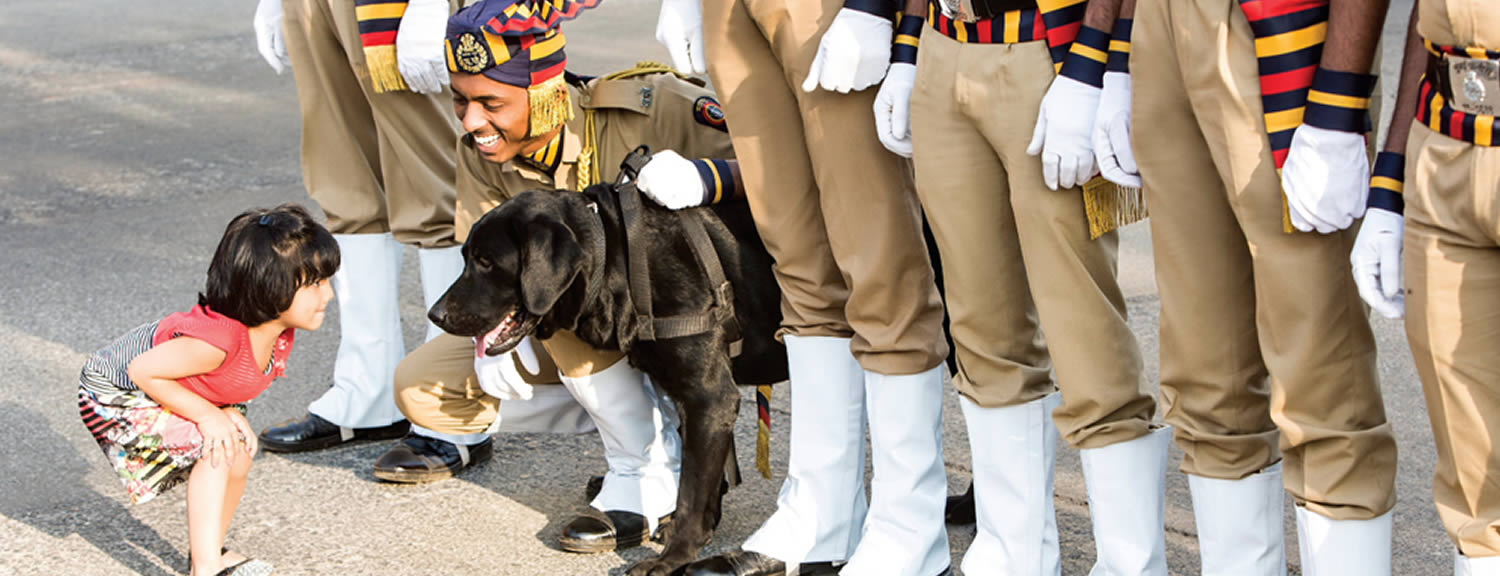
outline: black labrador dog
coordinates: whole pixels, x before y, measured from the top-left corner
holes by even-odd
[[[465,271],[430,310],[429,317],[437,326],[454,335],[483,337],[488,355],[506,353],[528,335],[543,339],[567,329],[595,348],[623,350],[631,364],[646,373],[677,402],[682,421],[683,452],[677,509],[662,554],[631,567],[629,575],[665,576],[695,559],[721,517],[721,483],[740,401],[736,385],[773,384],[787,379],[786,348],[773,337],[781,322],[780,289],[773,275],[772,264],[744,202],[672,212],[646,201],[640,215],[641,233],[631,240],[647,242],[652,311],[658,317],[704,313],[713,305],[715,291],[693,251],[685,225],[690,218],[701,221],[732,289],[734,314],[742,342],[740,355],[731,358],[729,345],[733,335],[722,324],[697,335],[647,341],[634,336],[639,322],[628,276],[626,232],[609,187],[596,186],[585,192],[531,191],[513,198],[483,216],[473,227],[463,249]]]

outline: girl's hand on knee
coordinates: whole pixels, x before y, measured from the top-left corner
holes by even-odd
[[[239,441],[242,442],[246,453],[252,457],[258,453],[258,438],[247,419],[237,408],[231,407],[227,407],[222,410],[229,418],[239,436]]]
[[[234,448],[239,432],[229,416],[221,411],[211,411],[209,415],[197,422],[198,429],[203,438],[202,459],[208,461],[211,466],[216,468],[222,465],[231,465],[235,456]]]

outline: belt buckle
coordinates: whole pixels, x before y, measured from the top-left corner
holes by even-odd
[[[1449,85],[1452,93],[1452,107],[1460,112],[1473,115],[1500,115],[1500,61],[1459,57],[1449,55],[1444,58],[1447,64]]]
[[[978,20],[975,13],[973,0],[939,0],[943,13],[955,21],[967,23],[972,23]]]

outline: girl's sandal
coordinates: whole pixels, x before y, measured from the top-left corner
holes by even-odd
[[[219,572],[216,576],[269,576],[274,573],[274,566],[267,562],[253,559],[246,559],[246,560],[225,568]]]

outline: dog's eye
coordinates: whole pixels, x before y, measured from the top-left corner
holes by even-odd
[[[475,264],[478,269],[483,270],[488,270],[492,268],[493,264],[490,259],[483,257],[479,257],[475,259]]]

